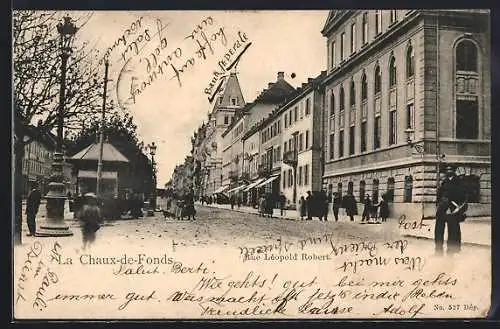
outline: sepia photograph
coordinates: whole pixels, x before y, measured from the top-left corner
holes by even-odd
[[[490,11],[483,9],[335,9],[327,10],[162,10],[136,11],[12,10],[12,256],[12,320],[83,320],[186,319],[201,320],[386,319],[487,318],[490,311],[492,290],[491,241],[491,68]]]

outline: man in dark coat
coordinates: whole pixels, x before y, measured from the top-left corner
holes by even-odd
[[[305,200],[306,202],[307,220],[312,220],[313,200],[312,196],[311,191],[307,191],[307,195]]]
[[[27,223],[29,231],[28,236],[34,236],[36,232],[36,215],[38,211],[41,200],[41,194],[38,188],[38,183],[34,182],[31,190],[28,196],[27,201],[26,210],[25,212],[27,216]]]
[[[339,209],[341,208],[342,204],[342,200],[340,195],[338,192],[334,192],[333,195],[333,207],[332,205],[333,212],[335,219],[335,221],[338,221]]]
[[[448,230],[447,252],[450,256],[459,252],[461,247],[461,237],[460,222],[465,219],[465,211],[467,206],[466,199],[466,193],[460,180],[455,173],[455,168],[449,164],[446,168],[446,176],[438,189],[437,198],[437,204],[435,230],[435,246],[436,254],[440,255],[443,254],[443,248],[445,224],[447,224]],[[460,206],[463,211],[453,212]]]

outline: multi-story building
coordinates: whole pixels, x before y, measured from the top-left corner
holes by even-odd
[[[223,166],[222,183],[223,189],[234,191],[235,188],[242,188],[243,185],[248,182],[248,176],[243,174],[244,162],[244,154],[242,138],[249,129],[255,124],[268,116],[288,97],[296,91],[284,78],[284,72],[278,72],[276,82],[268,84],[268,88],[262,91],[253,102],[246,105],[242,110],[238,112],[231,124],[222,135],[224,143],[223,156]]]
[[[436,189],[440,178],[439,169],[444,162],[456,164],[468,183],[469,216],[490,214],[491,159],[490,146],[491,133],[489,12],[485,10],[331,10],[321,34],[326,37],[328,56],[328,75],[325,81],[325,165],[324,182],[330,190],[353,193],[359,203],[368,192],[376,203],[384,192],[389,200],[393,216],[433,217],[435,210]]]
[[[221,95],[216,98],[215,104],[211,114],[209,114],[209,120],[205,135],[204,152],[206,155],[206,160],[203,166],[205,181],[204,186],[205,195],[209,195],[220,192],[223,180],[222,166],[223,148],[223,139],[222,135],[232,123],[236,110],[243,108],[245,103],[236,73],[231,72],[225,84],[223,91],[218,92]]]

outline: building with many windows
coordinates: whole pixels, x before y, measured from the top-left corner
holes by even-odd
[[[324,139],[325,151],[325,163],[324,182],[330,191],[352,192],[358,202],[362,202],[365,194],[369,194],[376,203],[385,192],[390,203],[393,217],[404,214],[418,218],[434,216],[437,185],[440,177],[439,173],[443,163],[454,163],[468,183],[469,216],[486,216],[490,214],[491,161],[490,152],[491,129],[489,12],[485,10],[331,10],[322,31],[327,43],[328,59],[328,74],[325,81]]]

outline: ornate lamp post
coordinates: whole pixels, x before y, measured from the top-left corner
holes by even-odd
[[[155,142],[153,142],[147,146],[149,150],[150,156],[151,154],[152,164],[152,187],[150,205],[153,211],[153,213],[156,208],[156,164],[154,158],[154,157],[156,153],[157,145],[156,147]]]
[[[47,211],[46,223],[42,224],[39,231],[36,232],[36,236],[69,236],[74,234],[69,229],[64,220],[64,207],[66,198],[64,180],[63,168],[64,164],[63,153],[63,131],[65,103],[66,75],[67,61],[72,51],[71,46],[72,40],[78,29],[72,22],[71,17],[64,17],[64,22],[57,25],[57,29],[60,36],[61,61],[61,71],[59,101],[57,127],[57,143],[52,165],[53,172],[50,178],[50,182],[48,185],[48,192],[45,197],[47,201],[46,205]]]

